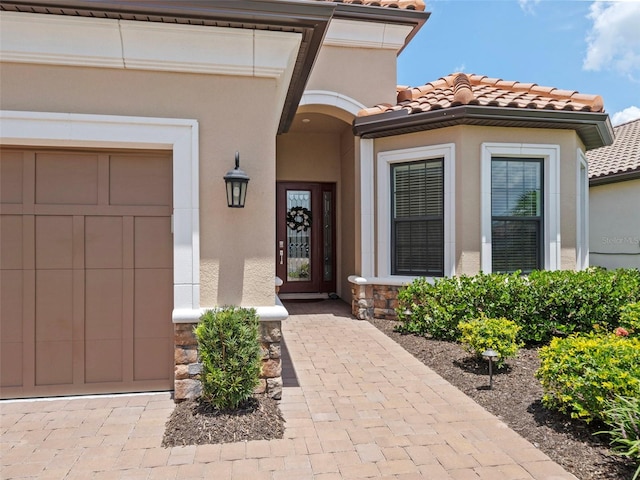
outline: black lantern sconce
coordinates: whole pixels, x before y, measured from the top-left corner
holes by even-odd
[[[245,204],[247,188],[250,178],[244,171],[239,168],[239,153],[235,152],[235,168],[227,172],[224,178],[226,186],[226,191],[228,207],[235,208],[244,208]]]

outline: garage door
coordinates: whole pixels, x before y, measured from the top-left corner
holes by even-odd
[[[171,214],[172,188],[172,166],[170,153],[163,152],[97,151],[72,151],[29,149],[1,149],[0,156],[0,394],[3,398],[90,393],[140,391],[171,389],[173,382],[173,336],[171,318],[173,294]]]

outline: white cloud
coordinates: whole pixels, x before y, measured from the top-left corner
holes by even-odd
[[[587,52],[582,65],[585,70],[599,71],[605,69],[614,69],[634,79],[640,72],[640,3],[636,0],[619,0],[615,2],[603,1],[596,1],[591,4],[588,18],[594,22],[587,38]]]
[[[534,8],[539,4],[541,0],[518,0],[519,5],[524,12],[531,15],[535,14]]]
[[[456,72],[464,72],[466,67],[464,63],[463,64],[456,66],[453,71]]]
[[[617,112],[612,115],[612,122],[613,126],[622,124],[640,118],[640,108],[636,106],[631,106],[626,108],[621,111]]]

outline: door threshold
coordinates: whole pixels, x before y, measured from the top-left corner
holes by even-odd
[[[329,299],[330,297],[328,293],[281,293],[277,296],[282,300],[320,300]]]

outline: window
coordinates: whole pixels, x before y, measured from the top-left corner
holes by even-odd
[[[391,199],[392,275],[400,275],[444,276],[444,158],[391,165]]]
[[[494,272],[513,272],[517,270],[527,273],[543,267],[542,257],[543,217],[543,164],[542,159],[493,157],[491,163],[491,224],[492,246],[492,267]]]
[[[410,282],[415,276],[455,276],[455,144],[449,143],[378,152],[377,158],[376,193],[377,198],[376,245],[376,278],[391,282]],[[363,220],[372,223],[374,217],[364,213]],[[368,205],[363,201],[363,212]],[[373,198],[373,189],[369,192]]]
[[[481,270],[486,273],[520,271],[526,272],[536,269],[556,270],[560,267],[561,249],[560,222],[560,149],[559,145],[504,143],[483,143],[481,151]]]

